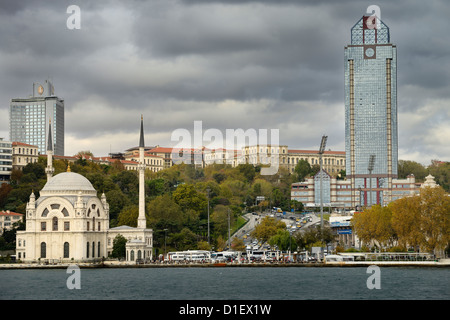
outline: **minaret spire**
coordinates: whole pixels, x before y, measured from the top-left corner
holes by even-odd
[[[52,161],[53,151],[52,135],[51,124],[51,119],[49,119],[49,128],[47,140],[47,166],[45,170],[47,175],[47,181],[51,179],[54,172],[54,169],[52,164],[53,160]]]
[[[144,177],[145,173],[144,152],[144,142],[143,121],[143,117],[141,114],[140,142],[139,140],[139,166],[138,164],[139,172],[139,215],[137,223],[138,228],[146,228],[145,207],[145,187],[144,182],[145,184]]]

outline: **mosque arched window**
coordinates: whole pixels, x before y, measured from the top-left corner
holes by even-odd
[[[58,219],[57,217],[53,217],[52,222],[52,231],[58,231]]]
[[[65,258],[69,258],[69,243],[67,242],[65,242],[64,245],[63,257]]]
[[[45,242],[41,242],[41,253],[40,258],[46,258],[46,244]]]

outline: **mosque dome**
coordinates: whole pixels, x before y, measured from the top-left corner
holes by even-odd
[[[41,195],[48,195],[61,192],[66,193],[73,193],[77,194],[81,192],[85,194],[96,194],[96,191],[89,180],[83,176],[77,173],[71,172],[64,172],[54,176],[48,181],[40,192]]]

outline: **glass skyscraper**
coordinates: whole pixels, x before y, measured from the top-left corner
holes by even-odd
[[[389,202],[392,189],[392,179],[397,177],[398,151],[397,118],[397,57],[396,46],[390,42],[390,32],[388,26],[375,16],[364,16],[351,28],[351,43],[345,47],[345,129],[346,167],[347,179],[351,180],[352,188],[352,202],[354,206],[369,206],[373,204],[383,204]],[[369,160],[373,159],[372,166]]]
[[[64,155],[64,100],[61,99],[54,95],[54,89],[52,83],[46,79],[45,84],[33,84],[33,95],[28,98],[16,98],[11,100],[10,107],[10,140],[14,142],[21,142],[37,146],[40,154],[45,154],[47,147],[49,123],[51,121],[53,149],[55,155]]]

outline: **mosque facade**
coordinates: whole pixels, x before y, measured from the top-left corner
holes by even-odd
[[[121,226],[114,228],[109,228],[109,206],[105,194],[98,198],[97,192],[88,179],[77,173],[68,171],[53,176],[54,170],[52,164],[52,149],[51,136],[50,134],[47,149],[47,182],[41,191],[38,199],[32,192],[26,208],[26,230],[16,232],[16,258],[24,262],[37,262],[41,261],[60,262],[97,262],[109,256],[113,249],[114,239],[120,234],[127,240],[126,247],[126,260],[131,262],[136,261],[148,261],[152,260],[153,236],[153,230],[146,227],[144,197],[144,183],[143,179],[145,167],[142,162],[139,168],[141,177],[139,181],[140,197],[139,215],[137,227]],[[143,121],[141,117],[141,131],[140,146],[143,145]]]

